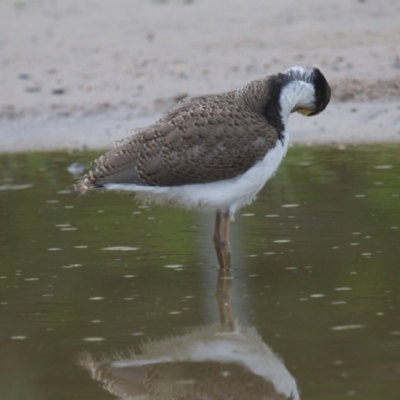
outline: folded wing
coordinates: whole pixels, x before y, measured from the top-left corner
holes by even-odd
[[[182,102],[154,124],[138,130],[121,144],[101,157],[96,162],[97,166],[90,172],[85,180],[86,185],[100,187],[110,183],[131,184],[154,186],[175,186],[198,183],[212,182],[229,179],[242,174],[263,158],[270,148],[274,148],[278,139],[276,130],[267,123],[266,119],[229,94],[204,96]]]

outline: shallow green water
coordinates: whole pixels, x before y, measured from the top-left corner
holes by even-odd
[[[217,279],[216,259],[211,239],[214,216],[170,208],[144,207],[134,202],[131,195],[93,193],[81,198],[73,198],[64,190],[77,179],[66,170],[75,161],[88,165],[97,153],[45,153],[45,154],[0,155],[0,399],[114,399],[75,362],[80,352],[87,351],[94,356],[125,354],[128,349],[139,352],[141,343],[185,334],[218,321],[218,311],[214,296]],[[371,146],[348,148],[343,151],[333,148],[292,148],[275,178],[270,181],[253,204],[239,211],[231,229],[233,293],[232,304],[234,315],[241,327],[254,327],[267,345],[282,358],[285,367],[296,380],[303,399],[399,399],[400,386],[400,146]]]

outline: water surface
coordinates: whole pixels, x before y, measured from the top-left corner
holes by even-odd
[[[218,273],[211,237],[214,216],[191,211],[140,205],[129,195],[106,193],[74,198],[65,189],[77,179],[66,170],[74,161],[88,166],[97,153],[75,153],[17,154],[0,156],[0,399],[110,399],[115,398],[76,363],[84,350],[94,358],[118,354],[125,359],[134,351],[139,355],[142,344],[150,340],[157,342],[209,327],[219,321],[218,309],[214,296]],[[360,146],[341,150],[332,147],[292,148],[276,176],[266,186],[253,204],[239,211],[231,227],[232,257],[232,307],[236,323],[246,329],[255,329],[264,343],[282,358],[284,367],[296,380],[303,399],[327,400],[347,398],[396,400],[400,392],[400,156],[399,146]]]

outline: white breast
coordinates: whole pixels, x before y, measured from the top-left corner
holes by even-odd
[[[250,203],[255,199],[256,195],[262,188],[270,177],[275,173],[287,150],[289,138],[288,132],[284,132],[284,140],[277,142],[276,147],[268,152],[263,159],[257,163],[245,173],[235,178],[216,182],[167,187],[153,186],[144,186],[133,184],[108,184],[104,187],[109,190],[115,190],[132,191],[136,192],[137,198],[145,202],[152,202],[160,204],[169,204],[178,206],[189,209],[197,209],[205,211],[212,211],[229,209],[232,216],[240,207]]]

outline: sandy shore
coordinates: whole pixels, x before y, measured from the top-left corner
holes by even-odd
[[[180,97],[223,91],[240,86],[252,80],[294,65],[319,66],[333,87],[333,100],[325,112],[316,118],[292,117],[290,124],[293,143],[359,143],[400,142],[400,2],[396,0],[350,0],[304,1],[282,0],[278,2],[262,0],[193,0],[158,0],[79,0],[16,2],[7,0],[0,3],[0,152],[81,148],[103,148],[127,134],[129,130],[152,122]]]

